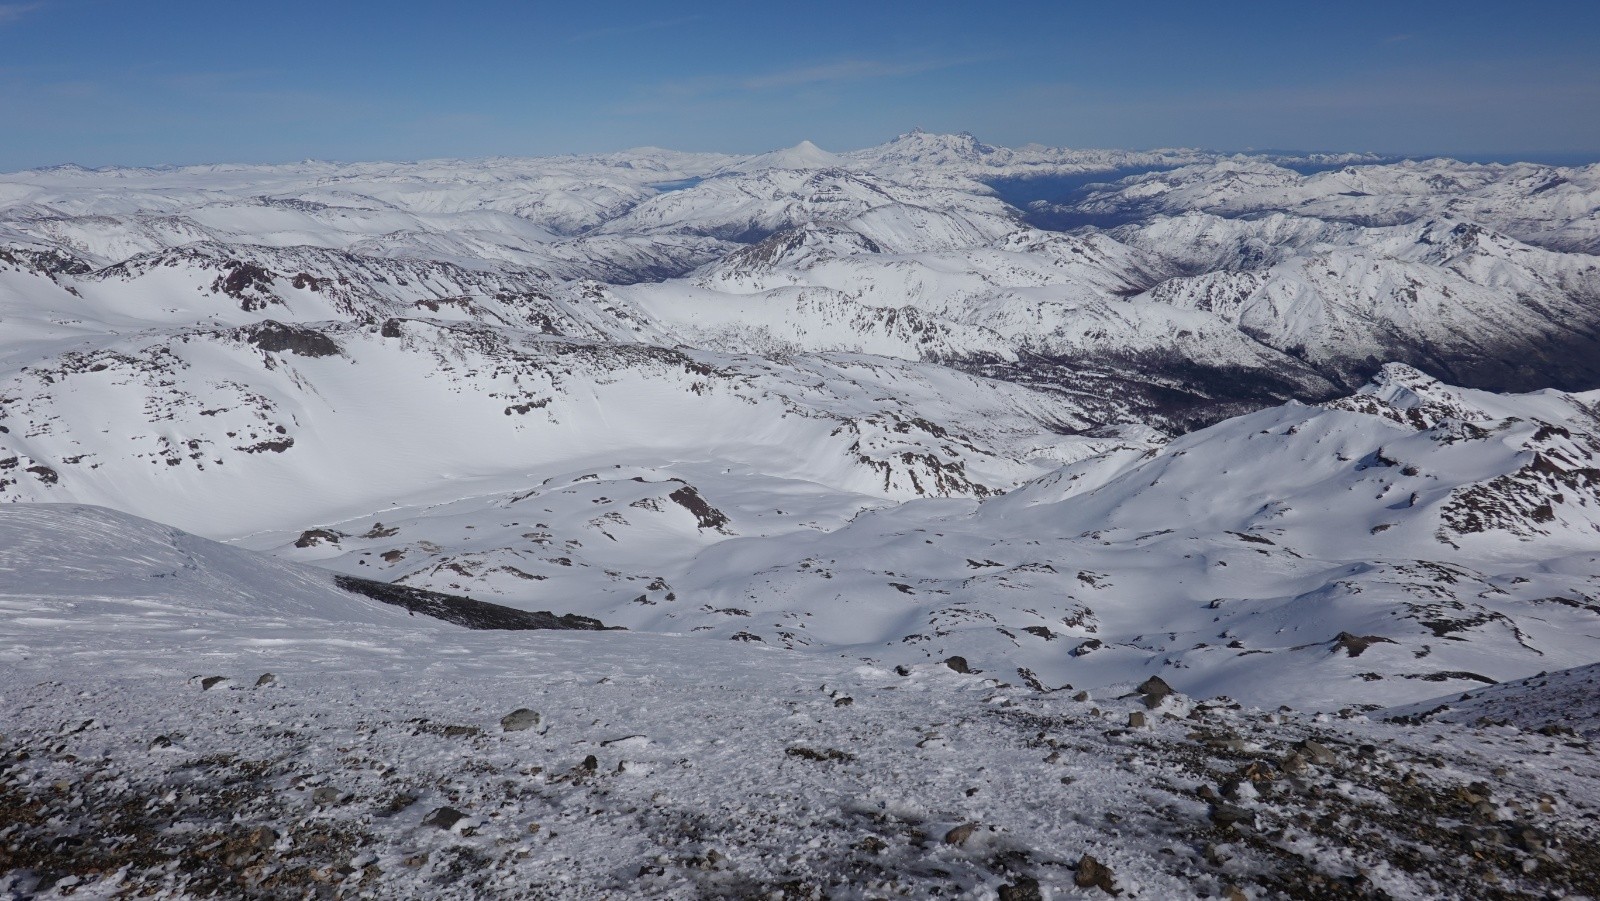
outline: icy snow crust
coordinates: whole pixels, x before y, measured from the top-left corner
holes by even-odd
[[[1453,897],[1500,879],[1507,892],[1589,890],[1593,711],[1585,696],[1600,632],[1600,276],[1596,169],[997,148],[965,135],[910,133],[880,147],[838,154],[808,144],[751,158],[646,149],[596,157],[92,171],[66,167],[0,176],[0,695],[6,717],[0,799],[20,828],[0,835],[0,893],[44,892],[59,873],[116,891],[204,894],[251,880],[266,894],[316,884],[418,897],[459,882],[480,895],[954,895],[1071,896],[1085,852],[1111,868],[1117,889],[1147,897],[1326,892]],[[599,621],[627,632],[476,634],[337,587],[334,573]],[[1157,169],[1018,210],[990,182]],[[125,811],[93,855],[58,806]],[[1338,751],[1304,777],[1291,745],[1309,736]],[[1234,827],[1202,785],[1259,814],[1258,828]],[[1133,690],[1155,675],[1185,696],[1148,708]],[[1190,698],[1345,714],[1278,718]],[[501,734],[499,716],[537,707],[539,729]],[[444,806],[466,815],[443,829],[422,822]],[[1377,824],[1372,844],[1344,829],[1351,817]],[[1287,165],[1359,163],[1306,177]],[[1067,233],[1029,223],[1097,222]]]

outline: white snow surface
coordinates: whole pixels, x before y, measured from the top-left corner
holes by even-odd
[[[0,711],[0,796],[17,816],[1,838],[0,893],[38,898],[302,893],[312,886],[386,897],[866,897],[890,895],[987,898],[1035,885],[1045,898],[1080,897],[1085,854],[1109,870],[1110,886],[1131,897],[1214,897],[1231,888],[1265,897],[1314,880],[1351,895],[1456,898],[1487,874],[1520,892],[1585,891],[1597,796],[1594,758],[1563,739],[1520,731],[1270,713],[1176,695],[1148,705],[1117,690],[1071,698],[933,664],[893,671],[849,657],[797,654],[736,642],[711,655],[695,638],[630,632],[479,632],[392,612],[334,589],[325,571],[260,557],[101,508],[61,505],[0,506]],[[1486,829],[1506,838],[1470,867],[1406,854],[1407,847],[1460,848],[1452,817],[1468,816],[1463,794],[1491,797]],[[512,732],[501,719],[519,708],[539,714],[533,728]],[[1219,813],[1249,818],[1249,825],[1217,828]],[[1229,781],[1233,772],[1274,773],[1263,781]],[[1363,823],[1359,838],[1336,824],[1353,816]],[[1440,811],[1419,816],[1419,798]]]

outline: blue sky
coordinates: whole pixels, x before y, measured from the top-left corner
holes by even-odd
[[[971,131],[991,143],[1077,146],[1326,149],[1477,155],[1600,153],[1600,2],[1242,2],[881,2],[500,2],[163,0],[0,0],[0,169],[73,162],[88,165],[548,154],[610,150],[648,144],[691,150],[762,151],[808,139],[839,150],[879,143],[916,125],[936,131]]]

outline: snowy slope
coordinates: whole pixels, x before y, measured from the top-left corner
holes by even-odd
[[[747,617],[696,616],[718,634],[748,633],[786,646],[846,646],[885,661],[937,660],[956,653],[985,669],[1009,674],[1025,667],[1047,684],[1096,684],[1152,671],[1196,692],[1321,705],[1429,697],[1440,680],[1471,685],[1589,661],[1593,653],[1599,507],[1593,398],[1539,394],[1515,401],[1449,390],[1402,369],[1391,369],[1383,387],[1327,409],[1292,406],[1240,418],[1185,437],[1156,452],[1116,451],[975,507],[919,502],[857,518],[846,528],[802,542],[713,547],[674,586],[708,591],[712,611],[738,607]],[[1467,397],[1443,419],[1430,419],[1406,400],[1419,387],[1426,397]],[[727,571],[755,573],[729,582]]]
[[[356,574],[543,609],[562,599],[585,598],[576,611],[633,628],[867,657],[885,666],[934,662],[959,654],[975,667],[1045,686],[1095,686],[1158,674],[1187,691],[1320,707],[1397,703],[1438,695],[1442,683],[1469,687],[1592,661],[1600,559],[1600,431],[1593,394],[1507,397],[1451,388],[1394,365],[1363,393],[1322,407],[1291,405],[1231,420],[1165,445],[1134,434],[1081,439],[1078,456],[1057,472],[985,501],[925,500],[890,506],[819,492],[814,484],[685,465],[574,470],[527,490],[386,510],[324,524],[321,534],[264,533],[247,544]]]
[[[1508,725],[1552,735],[1571,735],[1593,740],[1600,731],[1600,663],[1552,672],[1544,671],[1526,678],[1385,711],[1384,715],[1391,719],[1455,724]]]
[[[1348,377],[1373,361],[1406,361],[1464,383],[1527,387],[1546,385],[1583,386],[1595,384],[1600,351],[1592,317],[1600,291],[1600,266],[1591,255],[1546,252],[1466,222],[1434,220],[1386,228],[1335,227],[1313,220],[1275,216],[1255,221],[1227,220],[1193,214],[1122,232],[1135,244],[1153,248],[1176,246],[1190,248],[1174,262],[1206,270],[1204,274],[1170,279],[1149,290],[1150,300],[1216,313],[1261,341]]]
[[[1600,247],[1600,166],[1554,167],[1526,163],[1482,165],[1442,159],[1347,167],[1306,176],[1262,160],[1236,158],[1132,176],[1071,203],[1069,211],[1083,216],[1128,219],[1198,210],[1228,216],[1278,212],[1375,226],[1392,225],[1430,218],[1452,218],[1471,221],[1545,248],[1594,254]]]
[[[1049,431],[1083,423],[1065,401],[944,369],[873,358],[805,358],[790,363],[637,344],[572,341],[478,324],[419,317],[373,324],[266,325],[147,332],[14,367],[6,373],[7,423],[0,491],[7,500],[71,500],[135,510],[218,536],[341,518],[410,498],[515,489],[576,467],[712,461],[847,492],[882,497],[988,494],[1034,476],[1073,443]]]
[[[9,817],[0,845],[0,893],[18,897],[225,896],[369,893],[393,898],[806,897],[1055,897],[1269,897],[1316,885],[1329,897],[1459,898],[1492,884],[1521,895],[1581,897],[1600,877],[1593,856],[1598,772],[1586,743],[1501,726],[1479,729],[1264,711],[1129,686],[1071,697],[930,664],[898,673],[852,661],[730,644],[712,657],[696,639],[626,632],[474,632],[410,617],[355,623],[327,606],[255,605],[204,596],[207,586],[261,598],[310,595],[294,567],[219,548],[162,527],[88,508],[0,507],[0,535],[49,536],[23,557],[1,556],[9,617],[0,618],[0,800]]]
[[[964,654],[985,670],[1027,673],[1041,684],[1103,684],[1169,668],[1195,686],[1268,702],[1263,686],[1308,705],[1395,704],[1436,694],[1437,679],[1477,684],[1590,661],[1589,572],[1596,551],[1593,418],[1600,269],[1564,235],[1581,226],[1588,170],[1550,170],[1547,190],[1523,169],[1431,161],[1297,175],[1288,159],[995,147],[969,136],[910,133],[875,149],[831,154],[808,144],[751,158],[643,151],[539,160],[39,171],[0,177],[0,499],[99,504],[349,573],[546,609],[570,597],[571,609],[635,628],[857,654],[891,665]],[[1165,167],[1088,193],[1079,212],[1145,217],[1108,232],[1030,229],[987,181]],[[1578,389],[1510,397],[1444,387],[1428,373],[1480,387]]]
[[[808,144],[752,156],[639,151],[544,159],[84,170],[72,167],[0,175],[0,853],[0,896],[361,894],[385,897],[1083,897],[1472,896],[1581,897],[1599,883],[1590,679],[1600,644],[1600,208],[1595,169],[1002,146],[915,130],[876,148],[832,153]],[[461,628],[474,599],[505,606]]]
[[[52,504],[10,504],[0,507],[0,572],[5,574],[4,604],[17,629],[57,628],[77,633],[86,651],[109,636],[128,631],[166,636],[168,630],[199,628],[227,637],[230,623],[246,623],[248,629],[275,622],[286,628],[304,629],[315,621],[327,629],[415,625],[403,610],[338,590],[325,571],[283,562],[202,539],[175,529],[103,508]]]

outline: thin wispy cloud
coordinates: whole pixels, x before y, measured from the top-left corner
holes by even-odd
[[[48,5],[42,2],[33,2],[31,3],[0,3],[0,26],[8,25]]]
[[[153,78],[158,84],[176,91],[192,94],[217,94],[245,90],[249,85],[268,81],[280,74],[281,70],[266,68],[228,71],[198,71],[154,74]]]
[[[668,19],[658,20],[593,30],[572,35],[566,38],[566,44],[576,44],[618,38],[681,27],[705,20],[703,15],[691,15]]]
[[[826,85],[908,77],[982,61],[980,57],[928,57],[909,60],[847,59],[806,65],[756,74],[703,76],[666,82],[652,86],[651,93],[657,96],[683,100],[701,99],[718,96],[747,95]]]
[[[760,91],[837,82],[904,77],[954,67],[978,60],[974,58],[947,59],[931,59],[903,62],[863,59],[845,60],[826,64],[801,67],[747,78],[739,82],[738,87],[748,91]]]

